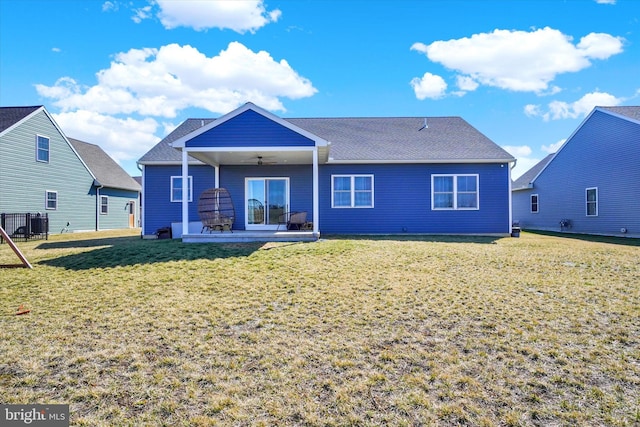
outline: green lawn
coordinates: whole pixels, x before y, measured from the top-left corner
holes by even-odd
[[[72,425],[103,426],[307,425],[312,426],[378,425],[633,426],[640,424],[640,247],[636,240],[582,239],[527,233],[518,238],[347,238],[295,244],[187,244],[166,240],[151,241],[123,232],[54,235],[48,241],[18,242],[34,269],[0,269],[0,403],[70,403]],[[17,262],[7,243],[0,245],[0,265]],[[19,305],[32,311],[16,317]]]

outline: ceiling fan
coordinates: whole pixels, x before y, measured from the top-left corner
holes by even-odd
[[[274,157],[264,157],[260,155],[253,157],[245,161],[245,163],[255,163],[260,166],[265,165],[267,165],[276,164],[277,162]]]

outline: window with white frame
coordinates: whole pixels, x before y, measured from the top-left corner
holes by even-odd
[[[460,174],[453,175],[433,174],[431,184],[432,210],[475,210],[479,209],[478,174]]]
[[[58,195],[57,191],[54,191],[46,190],[45,195],[45,208],[48,210],[57,210],[58,196]]]
[[[171,176],[171,202],[182,202],[182,176]],[[187,187],[188,185],[188,201],[191,202],[192,200],[192,177],[188,175]]]
[[[538,213],[539,211],[539,198],[538,194],[532,194],[531,197],[531,213]]]
[[[48,163],[49,161],[50,146],[50,142],[49,138],[43,136],[37,135],[36,138],[36,160],[39,162],[43,162]]]
[[[373,175],[332,175],[332,208],[374,208],[374,180]]]
[[[100,213],[105,215],[108,214],[108,196],[100,196]]]
[[[598,190],[596,186],[592,188],[586,188],[586,216],[598,216]]]

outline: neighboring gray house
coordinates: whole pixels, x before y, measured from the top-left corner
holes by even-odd
[[[121,215],[114,215],[114,220],[119,224],[112,223],[98,213],[101,207],[99,195],[112,190],[115,196],[132,195],[126,200],[137,200],[136,192],[128,184],[122,188],[121,180],[111,181],[112,173],[105,175],[102,183],[87,163],[58,126],[44,106],[28,106],[26,107],[0,107],[0,213],[34,213],[47,214],[49,218],[49,232],[54,233],[65,231],[83,231],[110,228],[127,228],[129,223],[115,219]],[[124,209],[124,205],[112,208],[109,200],[109,211]],[[87,158],[92,164],[94,159],[93,154],[86,153]],[[107,222],[106,227],[101,226],[101,222]],[[102,172],[94,168],[97,173],[102,176]],[[15,230],[7,230],[10,234]],[[136,226],[137,219],[133,219]]]
[[[550,155],[514,182],[512,186],[513,219],[524,229],[558,231],[588,234],[640,237],[640,106],[596,107],[554,155]]]
[[[69,138],[70,142],[95,177],[94,185],[96,189],[97,212],[98,210],[96,230],[114,229],[133,228],[138,227],[140,219],[139,206],[141,186],[136,180],[129,175],[105,152],[97,145]]]

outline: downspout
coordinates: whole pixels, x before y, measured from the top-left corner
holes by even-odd
[[[96,208],[95,210],[96,214],[95,223],[95,227],[96,231],[100,231],[100,219],[99,221],[100,215],[100,191],[104,186],[96,179],[94,180],[94,184],[96,187]]]

